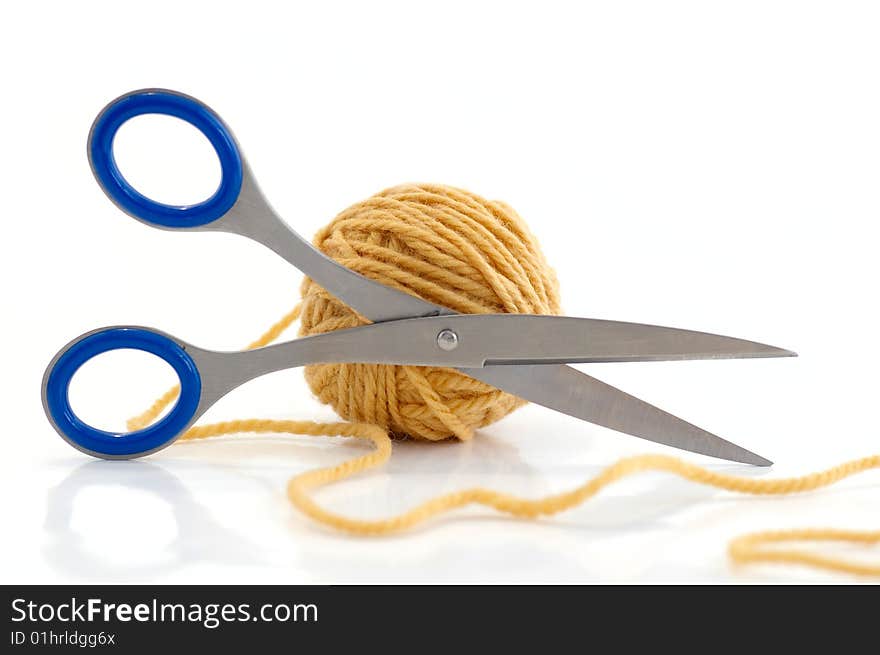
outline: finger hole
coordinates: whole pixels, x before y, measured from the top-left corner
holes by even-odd
[[[163,334],[142,328],[120,327],[100,330],[84,335],[63,349],[51,364],[44,381],[43,397],[45,409],[50,420],[65,440],[78,449],[94,456],[111,459],[137,457],[159,450],[174,441],[194,420],[201,396],[201,379],[195,363],[182,346]],[[173,370],[179,379],[181,391],[175,404],[164,418],[143,429],[128,433],[101,430],[91,425],[78,416],[71,405],[70,386],[72,379],[84,364],[101,354],[122,349],[133,349],[147,352],[164,360]]]
[[[158,392],[179,383],[179,378],[171,366],[161,358],[141,350],[131,349],[116,349],[99,354],[84,363],[73,376],[68,392],[71,406],[75,414],[90,427],[112,433],[125,433],[127,420],[151,406]],[[153,422],[163,419],[171,409],[171,402]]]
[[[207,137],[189,123],[173,116],[153,114],[135,117],[121,125],[113,141],[113,155],[120,172],[129,184],[142,195],[158,203],[173,206],[188,206],[203,203],[212,197],[221,185],[221,169],[218,157]]]

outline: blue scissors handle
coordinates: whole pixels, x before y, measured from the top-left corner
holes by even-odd
[[[108,459],[119,459],[148,454],[166,446],[179,436],[196,418],[202,394],[202,381],[196,363],[183,347],[169,337],[155,331],[134,327],[113,327],[101,329],[85,334],[66,346],[48,367],[43,384],[43,401],[46,412],[58,432],[74,447],[90,455]],[[85,362],[102,353],[120,349],[136,349],[158,356],[170,365],[178,375],[181,390],[175,405],[165,417],[144,429],[124,434],[108,432],[91,426],[78,417],[71,406],[69,398],[69,386],[74,375]]]
[[[89,160],[95,176],[106,193],[123,211],[136,218],[158,227],[173,228],[199,227],[213,222],[228,212],[238,198],[242,187],[243,169],[242,157],[232,133],[219,116],[200,101],[179,92],[161,89],[146,89],[128,93],[112,101],[100,113],[93,124],[88,141]],[[222,174],[220,185],[214,194],[206,200],[194,205],[178,206],[159,203],[138,192],[123,176],[116,163],[113,151],[113,142],[118,129],[131,118],[146,114],[162,114],[182,119],[200,130],[212,145],[220,161]]]

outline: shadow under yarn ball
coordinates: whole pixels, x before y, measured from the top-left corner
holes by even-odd
[[[316,234],[313,244],[323,253],[368,278],[461,313],[507,313],[560,314],[559,282],[525,223],[509,205],[444,185],[409,184],[390,188],[344,210]],[[471,438],[474,430],[500,419],[525,402],[449,368],[354,364],[314,364],[305,369],[305,377],[314,394],[346,420],[377,424],[397,435],[432,440]],[[306,277],[300,289],[303,297],[300,336],[365,325],[370,322]]]

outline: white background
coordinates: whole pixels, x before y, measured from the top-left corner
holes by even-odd
[[[537,235],[562,280],[564,309],[571,315],[642,321],[729,334],[798,350],[798,360],[593,365],[585,370],[777,461],[767,472],[687,455],[716,469],[768,477],[800,474],[877,451],[878,215],[880,208],[880,13],[871,2],[346,3],[14,2],[0,16],[3,227],[3,456],[0,463],[3,532],[0,582],[552,582],[848,581],[832,575],[775,567],[731,568],[726,557],[727,540],[749,530],[813,526],[877,529],[880,478],[871,472],[824,491],[788,498],[741,498],[654,473],[624,481],[581,508],[534,523],[502,518],[482,509],[463,510],[399,536],[365,540],[331,532],[306,520],[287,503],[283,490],[289,475],[364,452],[363,445],[304,437],[244,437],[175,446],[145,460],[123,463],[91,461],[58,438],[43,416],[38,393],[44,367],[59,347],[88,328],[124,322],[157,326],[204,347],[239,349],[295,303],[301,274],[258,245],[228,235],[174,234],[150,229],[126,217],[105,198],[89,172],[84,143],[91,121],[104,104],[123,92],[152,85],[181,90],[210,103],[235,130],[260,183],[276,209],[301,233],[310,235],[339,211],[376,191],[406,181],[432,181],[464,187],[515,206]],[[365,517],[388,516],[436,493],[478,484],[530,496],[568,489],[625,454],[675,451],[529,406],[481,432],[470,444],[398,445],[388,468],[320,492],[319,500],[334,509]],[[143,117],[120,131],[117,154],[128,177],[159,200],[187,202],[209,195],[220,173],[209,147],[186,126]],[[135,357],[85,369],[72,391],[83,416],[116,428],[166,387],[165,370]],[[286,371],[252,383],[223,400],[206,419],[241,417],[333,419],[332,411],[311,398],[299,371]]]

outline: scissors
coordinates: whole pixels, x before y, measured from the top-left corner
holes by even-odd
[[[42,382],[42,402],[49,421],[62,437],[80,451],[104,459],[127,459],[147,455],[168,446],[224,395],[247,381],[271,372],[316,363],[346,362],[451,367],[508,393],[571,416],[627,434],[696,453],[759,466],[768,466],[772,462],[565,364],[796,356],[791,351],[735,338],[661,326],[585,318],[507,314],[463,315],[368,279],[325,256],[286,224],[264,198],[231,130],[213,110],[195,98],[165,89],[144,89],[125,94],[108,104],[95,119],[88,138],[88,155],[92,171],[107,196],[126,214],[152,227],[166,230],[227,232],[247,237],[269,248],[350,307],[372,321],[371,325],[305,337],[249,351],[219,352],[200,348],[162,331],[138,326],[113,326],[90,331],[65,345],[49,364]],[[185,206],[164,205],[141,194],[126,181],[115,162],[113,144],[118,128],[130,118],[147,114],[164,114],[184,120],[202,132],[214,148],[221,166],[221,181],[214,195],[201,203]],[[172,367],[180,379],[180,394],[172,410],[159,421],[133,433],[100,431],[81,420],[72,409],[67,392],[73,375],[88,359],[115,349],[137,349],[158,356]]]

